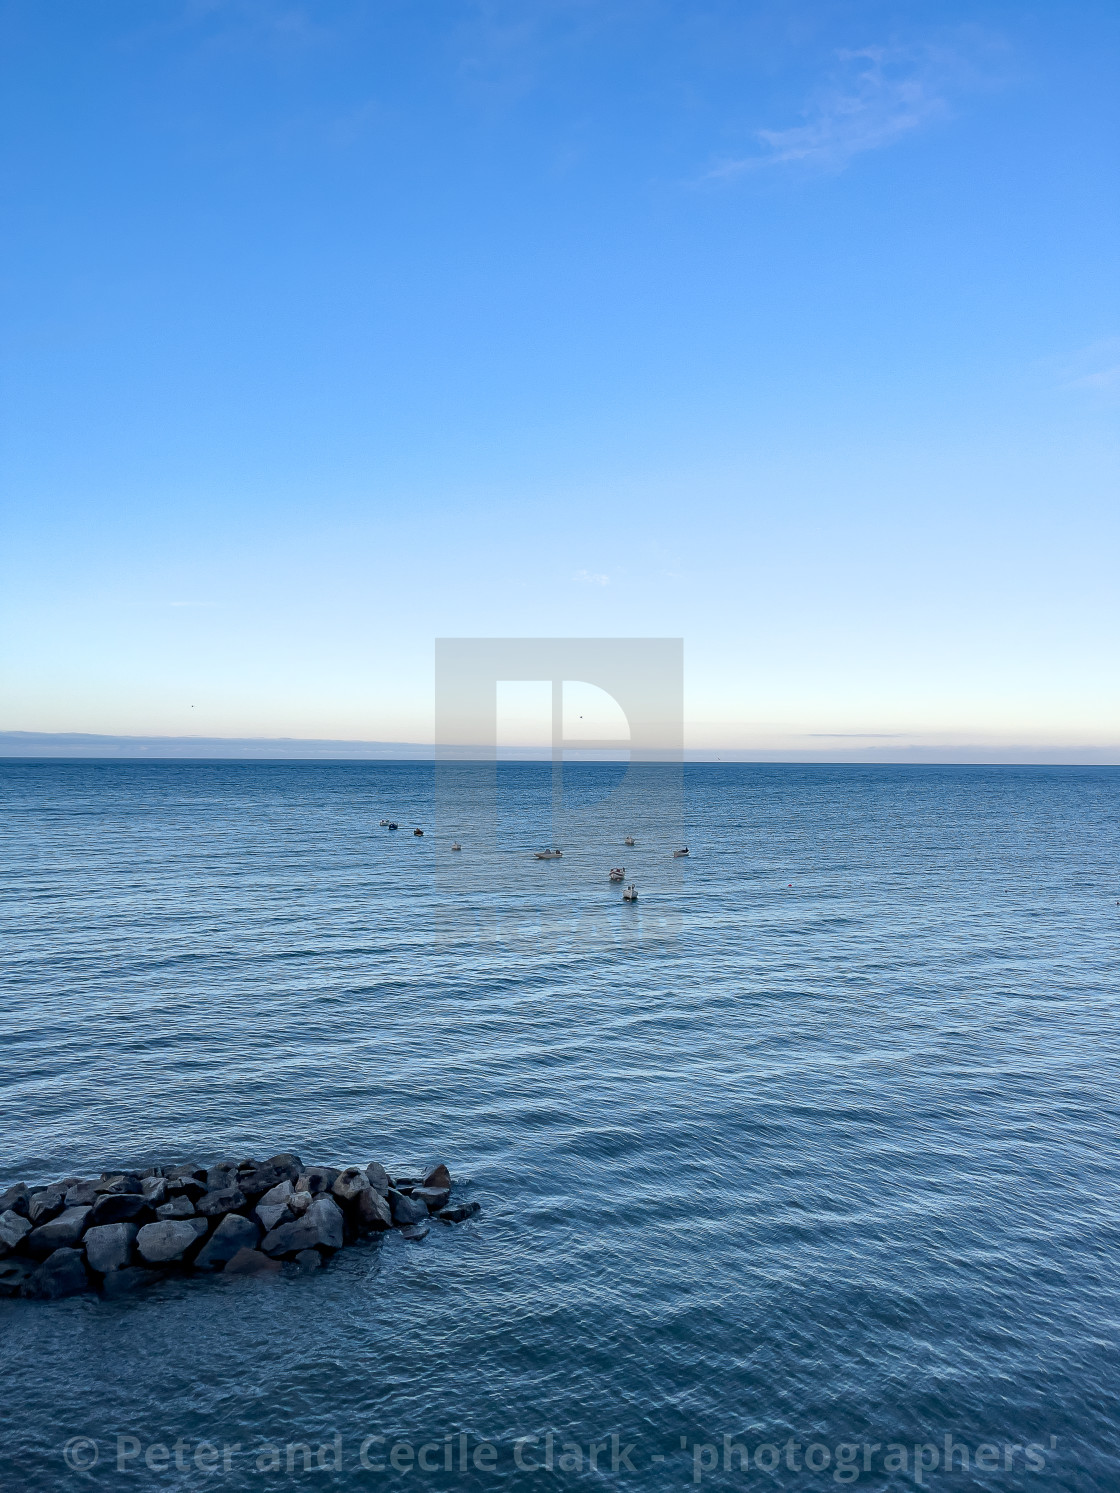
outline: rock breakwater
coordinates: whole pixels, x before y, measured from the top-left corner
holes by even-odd
[[[106,1172],[96,1179],[70,1178],[33,1189],[20,1182],[0,1194],[0,1294],[46,1300],[95,1291],[114,1297],[148,1286],[171,1272],[217,1272],[239,1276],[319,1268],[344,1246],[392,1228],[411,1240],[428,1234],[431,1218],[452,1226],[480,1211],[477,1202],[451,1202],[452,1178],[442,1163],[421,1177],[391,1176],[380,1163],[349,1167],[307,1166],[295,1153],[280,1153],[263,1162],[252,1158],[205,1167],[188,1164],[150,1167],[143,1172]]]

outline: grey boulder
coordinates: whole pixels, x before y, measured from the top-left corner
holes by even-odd
[[[186,1219],[195,1216],[195,1208],[188,1196],[181,1195],[173,1198],[157,1207],[155,1211],[157,1219],[164,1220]]]
[[[85,1228],[92,1210],[90,1206],[67,1207],[58,1217],[33,1229],[28,1236],[26,1248],[35,1259],[43,1260],[55,1250],[73,1247],[78,1243]]]
[[[424,1238],[430,1232],[430,1225],[426,1222],[406,1226],[400,1230],[401,1237],[405,1239],[414,1240],[419,1240]]]
[[[205,1235],[207,1228],[205,1219],[194,1218],[187,1220],[162,1220],[145,1225],[139,1230],[136,1243],[140,1253],[149,1263],[162,1264],[177,1261]]]
[[[263,1252],[273,1256],[293,1255],[304,1249],[313,1248],[340,1249],[344,1241],[343,1215],[334,1200],[327,1196],[318,1196],[313,1199],[303,1216],[290,1223],[282,1224],[270,1232],[261,1245]]]
[[[352,1204],[361,1192],[371,1190],[371,1181],[365,1173],[355,1166],[343,1170],[335,1180],[331,1190],[334,1196],[343,1204]]]
[[[293,1191],[287,1202],[288,1208],[297,1215],[302,1215],[310,1205],[313,1200],[311,1193],[304,1191]]]
[[[168,1195],[167,1182],[162,1176],[152,1175],[141,1179],[141,1191],[152,1208],[160,1207],[167,1199]]]
[[[300,1251],[294,1258],[293,1263],[301,1270],[317,1269],[322,1266],[322,1258],[317,1249],[306,1249]]]
[[[302,1161],[292,1153],[281,1153],[264,1162],[250,1161],[241,1163],[238,1168],[236,1182],[250,1199],[257,1199],[281,1183],[294,1181],[302,1169]]]
[[[64,1192],[59,1189],[50,1188],[35,1193],[30,1200],[28,1215],[33,1226],[47,1222],[61,1212],[64,1205]]]
[[[479,1213],[482,1209],[476,1201],[442,1208],[437,1215],[442,1222],[449,1224],[461,1222]]]
[[[97,1180],[80,1180],[70,1185],[65,1194],[65,1204],[67,1208],[92,1205],[99,1194],[97,1190],[99,1184]]]
[[[383,1166],[376,1162],[372,1162],[366,1166],[366,1174],[374,1190],[380,1194],[383,1198],[387,1196],[391,1184],[389,1175]]]
[[[95,1185],[95,1190],[98,1195],[111,1194],[132,1194],[141,1192],[141,1180],[138,1175],[131,1173],[116,1173],[114,1174],[103,1174]]]
[[[142,1194],[118,1193],[100,1195],[91,1210],[89,1226],[98,1226],[126,1222],[149,1222],[153,1214],[146,1199]]]
[[[450,1195],[449,1189],[424,1186],[420,1186],[412,1188],[411,1195],[413,1200],[423,1202],[430,1212],[435,1212],[448,1204]]]
[[[427,1219],[428,1210],[425,1204],[396,1191],[390,1191],[389,1202],[393,1223],[405,1226],[418,1223]]]
[[[334,1184],[340,1174],[339,1169],[323,1166],[309,1168],[299,1176],[293,1185],[297,1191],[306,1191],[314,1195],[331,1192]]]
[[[371,1187],[359,1195],[355,1209],[355,1215],[359,1228],[365,1230],[382,1230],[392,1227],[392,1216],[388,1202],[380,1193]]]
[[[341,1248],[344,1241],[344,1221],[342,1212],[332,1197],[324,1195],[315,1196],[301,1218],[291,1226],[296,1229],[305,1228],[313,1234],[305,1246],[333,1249]]]
[[[0,1213],[11,1211],[26,1216],[29,1210],[30,1193],[26,1183],[18,1183],[11,1186],[0,1195]]]
[[[279,1153],[267,1159],[266,1165],[284,1171],[290,1180],[294,1181],[304,1167],[301,1159],[296,1153]]]
[[[279,1226],[282,1221],[290,1221],[293,1217],[285,1203],[281,1203],[267,1205],[262,1203],[257,1205],[255,1212],[265,1230],[269,1232]]]
[[[85,1234],[84,1243],[87,1261],[91,1269],[101,1274],[108,1274],[129,1265],[138,1229],[136,1224],[129,1222],[114,1222],[89,1228]]]
[[[285,1179],[268,1190],[259,1199],[258,1206],[272,1206],[278,1204],[282,1205],[287,1203],[293,1192],[292,1181]]]
[[[281,1267],[279,1261],[272,1259],[255,1249],[243,1248],[236,1253],[224,1268],[223,1276],[252,1276],[278,1273]]]
[[[285,1175],[266,1165],[261,1164],[249,1169],[239,1169],[232,1181],[251,1200],[256,1200],[272,1188],[287,1179]]]
[[[258,1243],[261,1233],[260,1226],[252,1220],[241,1215],[232,1213],[223,1217],[216,1230],[200,1251],[194,1262],[196,1268],[209,1270],[218,1269],[225,1265],[242,1249],[253,1249]]]
[[[11,1208],[0,1215],[0,1258],[17,1247],[32,1230],[32,1225],[28,1219]]]
[[[88,1291],[90,1284],[83,1264],[81,1250],[69,1248],[61,1248],[54,1251],[47,1260],[29,1276],[22,1289],[24,1295],[35,1298],[52,1300]]]
[[[192,1163],[172,1167],[165,1170],[164,1175],[169,1182],[187,1180],[193,1180],[204,1181],[207,1170]]]
[[[246,1206],[248,1200],[238,1187],[231,1187],[207,1193],[195,1202],[196,1213],[206,1217],[217,1217],[234,1212]]]
[[[167,1181],[167,1199],[170,1200],[176,1197],[183,1196],[194,1202],[206,1195],[207,1190],[204,1183],[193,1177],[173,1179]]]
[[[443,1164],[438,1164],[423,1180],[423,1186],[444,1190],[450,1190],[452,1180],[448,1168]]]

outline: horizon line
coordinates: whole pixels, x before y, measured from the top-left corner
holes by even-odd
[[[10,760],[100,760],[398,762],[438,760],[435,743],[288,737],[243,737],[146,735],[0,730],[0,758]],[[907,745],[833,748],[723,747],[685,748],[679,760],[684,763],[807,764],[1054,766],[1120,766],[1120,744],[1075,745],[999,744],[961,741],[953,743],[913,742]],[[551,763],[553,750],[547,746],[500,746],[496,749],[474,746],[444,747],[457,761]],[[566,766],[629,761],[629,755],[616,750],[565,756]],[[834,740],[901,741],[903,734],[869,733],[828,733]],[[806,740],[820,740],[826,733],[806,733]],[[462,755],[477,750],[478,757]]]

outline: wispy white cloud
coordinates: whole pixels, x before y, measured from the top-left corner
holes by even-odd
[[[828,84],[815,93],[802,111],[802,123],[782,128],[763,128],[755,131],[756,148],[746,155],[718,163],[707,174],[708,178],[732,177],[748,171],[784,165],[803,165],[829,170],[840,170],[859,154],[888,146],[951,114],[950,97],[970,69],[959,54],[945,48],[876,46],[838,52],[836,68]]]
[[[605,586],[609,584],[609,574],[595,573],[584,569],[576,572],[573,579],[581,584],[590,585]]]

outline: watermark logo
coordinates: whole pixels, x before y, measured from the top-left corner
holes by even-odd
[[[457,1430],[422,1436],[395,1436],[364,1431],[251,1443],[167,1436],[153,1441],[121,1432],[101,1443],[88,1436],[73,1436],[62,1447],[62,1457],[69,1470],[83,1475],[98,1465],[131,1481],[148,1473],[202,1473],[208,1482],[249,1473],[319,1483],[316,1473],[351,1471],[364,1486],[364,1474],[453,1474],[477,1484],[479,1473],[504,1479],[522,1474],[589,1472],[625,1480],[632,1474],[656,1474],[658,1486],[687,1488],[709,1483],[723,1487],[757,1482],[759,1473],[778,1485],[803,1487],[804,1476],[844,1486],[887,1477],[921,1488],[938,1485],[973,1486],[976,1475],[1013,1474],[1019,1487],[1029,1477],[1053,1471],[1058,1455],[1058,1437],[1051,1435],[1035,1440],[994,1435],[984,1441],[946,1431],[931,1438],[871,1440],[857,1436],[827,1441],[743,1433],[693,1439],[685,1434],[659,1446],[618,1431],[587,1440],[559,1430],[542,1430],[507,1440],[485,1440]]]
[[[84,1436],[77,1436],[69,1439],[63,1446],[63,1458],[67,1467],[73,1471],[82,1472],[91,1470],[98,1463],[100,1452],[99,1444],[95,1439]]]
[[[683,846],[683,640],[670,638],[442,638],[435,645],[436,932],[453,943],[495,940],[544,954],[601,951],[630,942],[671,937],[678,927],[680,863],[673,854]],[[547,707],[546,739],[525,743],[500,739],[499,701],[502,688],[536,685]],[[598,713],[574,707],[590,693],[605,705]]]

